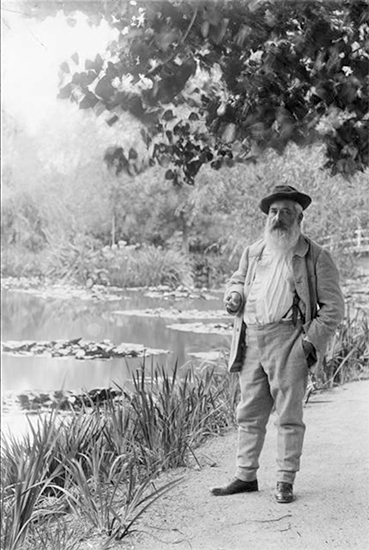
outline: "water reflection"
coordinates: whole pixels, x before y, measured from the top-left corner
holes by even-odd
[[[197,334],[175,331],[166,327],[174,321],[153,317],[143,317],[116,315],[112,312],[119,310],[145,309],[171,307],[182,310],[194,309],[203,310],[217,310],[222,309],[221,299],[207,300],[202,299],[177,301],[145,297],[139,292],[125,292],[119,301],[109,302],[99,302],[50,298],[46,299],[22,292],[4,290],[2,294],[2,340],[49,340],[81,338],[92,341],[101,341],[107,338],[115,344],[124,343],[142,344],[150,348],[170,350],[171,354],[167,356],[160,355],[153,360],[153,365],[164,365],[169,369],[177,358],[180,366],[190,359],[189,353],[210,351],[229,345],[229,337],[213,335]],[[2,361],[2,391],[38,390],[45,391],[64,389],[89,389],[111,385],[115,382],[120,384],[131,377],[130,371],[139,367],[142,360],[136,359],[91,360],[81,361],[71,358],[21,357],[4,354]]]
[[[141,359],[131,358],[127,361],[123,359],[79,361],[71,358],[28,357],[14,356],[4,354],[2,361],[2,385],[4,391],[20,392],[30,390],[46,392],[53,390],[69,390],[84,389],[88,390],[99,387],[106,387],[116,384],[123,386],[127,380],[131,380],[131,373],[141,365]],[[167,359],[164,355],[154,359],[155,365],[165,364]],[[152,363],[149,359],[149,368]]]

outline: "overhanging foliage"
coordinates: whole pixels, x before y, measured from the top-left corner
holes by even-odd
[[[69,62],[63,63],[60,96],[79,103],[80,109],[93,109],[97,114],[106,113],[108,124],[114,125],[122,111],[128,111],[143,122],[142,137],[148,149],[150,162],[166,167],[166,178],[176,183],[192,183],[202,164],[210,162],[215,169],[238,162],[253,162],[269,146],[282,154],[289,141],[302,145],[322,140],[326,145],[326,168],[346,176],[365,170],[369,163],[368,138],[369,13],[367,0],[248,0],[189,1],[167,0],[130,2],[118,0],[101,2],[55,2],[55,7],[64,7],[70,17],[74,9],[86,10],[95,25],[102,17],[118,30],[117,39],[81,69],[77,53]],[[116,171],[134,175],[144,168],[134,148],[128,151],[117,145],[104,158]]]

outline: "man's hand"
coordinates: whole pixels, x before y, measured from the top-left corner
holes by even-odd
[[[302,342],[303,348],[306,356],[309,356],[312,352],[314,355],[315,351],[315,348],[313,344],[309,341],[305,339],[303,339]]]
[[[316,350],[313,344],[309,341],[304,338],[303,337],[302,344],[303,348],[308,364],[309,368],[317,362],[317,355]]]
[[[237,292],[231,292],[231,293],[227,295],[224,302],[225,304],[226,309],[229,314],[236,314],[239,310],[241,306],[242,302],[242,298],[240,294]]]

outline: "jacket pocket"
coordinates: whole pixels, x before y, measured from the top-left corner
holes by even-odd
[[[246,326],[243,320],[241,326],[239,330],[239,334],[237,336],[237,342],[233,341],[233,345],[237,346],[237,348],[234,352],[234,358],[230,357],[229,370],[231,372],[240,372],[242,369],[245,356],[246,348]],[[235,335],[234,338],[235,341]]]

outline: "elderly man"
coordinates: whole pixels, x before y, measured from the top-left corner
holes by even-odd
[[[277,440],[277,470],[276,499],[278,503],[288,503],[294,499],[293,484],[300,464],[305,428],[303,420],[303,399],[306,389],[309,369],[316,369],[323,357],[328,340],[334,333],[344,314],[344,300],[340,289],[338,271],[329,253],[301,233],[302,212],[311,204],[311,198],[290,186],[277,186],[274,192],[261,200],[260,208],[267,216],[264,238],[244,250],[238,269],[228,283],[225,295],[225,303],[228,313],[235,315],[233,340],[230,353],[229,368],[231,372],[239,372],[241,396],[237,411],[237,420],[239,429],[235,479],[226,486],[210,489],[215,496],[258,491],[257,472],[268,420],[274,407],[276,412]]]

